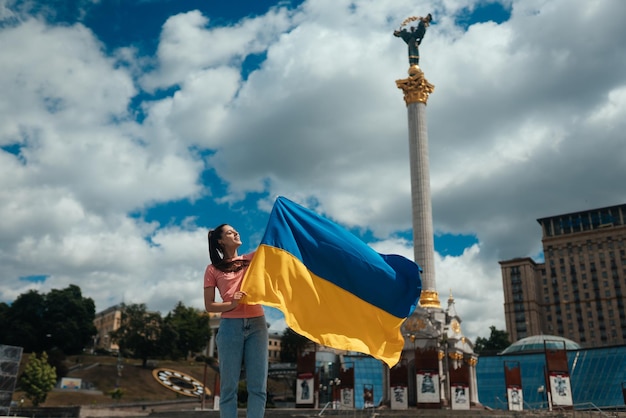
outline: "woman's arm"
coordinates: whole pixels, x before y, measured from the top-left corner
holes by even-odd
[[[204,289],[205,308],[207,312],[225,312],[230,311],[234,309],[238,306],[240,300],[245,296],[245,292],[239,291],[235,292],[234,296],[232,301],[228,302],[215,302],[215,287],[209,286]]]

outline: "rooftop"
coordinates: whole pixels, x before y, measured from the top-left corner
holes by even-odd
[[[508,347],[499,354],[508,354],[526,352],[531,352],[544,351],[544,347],[554,349],[562,349],[564,344],[566,350],[577,350],[581,349],[580,345],[573,341],[563,337],[551,335],[537,335],[531,336],[519,340]]]

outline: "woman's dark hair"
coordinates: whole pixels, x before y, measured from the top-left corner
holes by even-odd
[[[210,259],[215,268],[223,272],[235,272],[240,270],[249,265],[249,260],[236,260],[228,262],[224,261],[224,251],[222,246],[218,242],[222,237],[224,227],[229,224],[221,224],[214,229],[208,231],[208,243]]]
[[[223,262],[223,249],[221,245],[218,241],[222,238],[223,229],[228,224],[221,224],[214,229],[208,231],[208,241],[209,253],[210,259],[213,265],[218,265]]]

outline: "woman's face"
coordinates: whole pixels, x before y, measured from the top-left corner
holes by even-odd
[[[225,225],[222,229],[221,233],[221,237],[218,241],[219,245],[220,243],[224,249],[229,249],[238,248],[242,244],[239,233],[230,225]]]

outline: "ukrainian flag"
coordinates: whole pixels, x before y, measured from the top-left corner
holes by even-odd
[[[263,239],[252,260],[241,287],[247,293],[245,303],[267,305],[281,310],[289,327],[298,333],[324,346],[369,354],[385,362],[391,367],[399,362],[404,343],[400,328],[405,318],[410,315],[418,302],[421,290],[420,268],[417,264],[399,255],[381,255],[344,228],[283,197],[279,197],[274,204]]]

